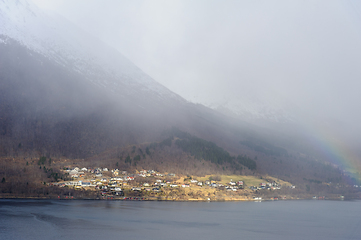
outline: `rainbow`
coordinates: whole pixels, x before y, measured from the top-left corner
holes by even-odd
[[[331,163],[336,164],[339,168],[343,170],[352,178],[357,179],[361,181],[361,164],[360,157],[357,152],[353,148],[352,150],[342,136],[342,134],[333,128],[332,130],[325,125],[314,125],[308,127],[306,132],[310,133],[307,138],[315,149],[317,151],[322,155],[324,159]]]

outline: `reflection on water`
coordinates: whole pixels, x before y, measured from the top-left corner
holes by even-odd
[[[125,238],[142,239],[182,239],[186,238],[201,239],[257,239],[358,239],[361,234],[360,226],[361,202],[357,201],[350,202],[342,201],[285,201],[256,203],[251,202],[137,202],[88,200],[80,201],[30,200],[0,200],[0,239],[76,239],[121,239]]]

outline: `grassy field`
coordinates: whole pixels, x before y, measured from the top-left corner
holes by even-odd
[[[271,181],[275,181],[279,183],[284,186],[291,186],[292,184],[288,182],[283,181],[273,177],[267,176],[263,176],[262,179],[259,177],[253,176],[233,175],[206,175],[205,177],[201,177],[195,178],[199,181],[203,181],[207,180],[211,177],[215,178],[220,177],[221,179],[220,183],[225,184],[226,184],[232,181],[243,181],[246,186],[257,186],[261,183],[268,182],[265,180]]]

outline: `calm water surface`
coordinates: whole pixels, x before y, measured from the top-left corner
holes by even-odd
[[[162,239],[278,239],[318,239],[361,239],[361,201],[299,201],[255,202],[155,202],[78,200],[74,201],[38,200],[0,200],[0,239]]]

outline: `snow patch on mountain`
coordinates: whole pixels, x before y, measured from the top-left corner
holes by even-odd
[[[279,123],[291,122],[295,121],[295,117],[292,113],[292,109],[295,109],[295,105],[293,105],[289,102],[284,102],[281,97],[273,92],[261,92],[261,90],[251,90],[247,89],[249,90],[245,92],[240,92],[237,94],[230,94],[219,99],[213,99],[213,101],[210,101],[205,105],[213,109],[221,112],[225,114],[245,120],[249,121],[260,120],[264,120]]]
[[[162,99],[172,99],[183,102],[185,100],[151,78],[126,58],[114,49],[80,29],[60,17],[47,15],[34,4],[32,2],[23,0],[0,0],[0,35],[4,35],[13,39],[30,49],[45,56],[63,66],[85,75],[90,81],[97,85],[105,87],[114,92],[120,92],[130,94],[134,94],[137,92],[147,92],[157,98]],[[5,43],[5,39],[0,37],[0,43]]]

